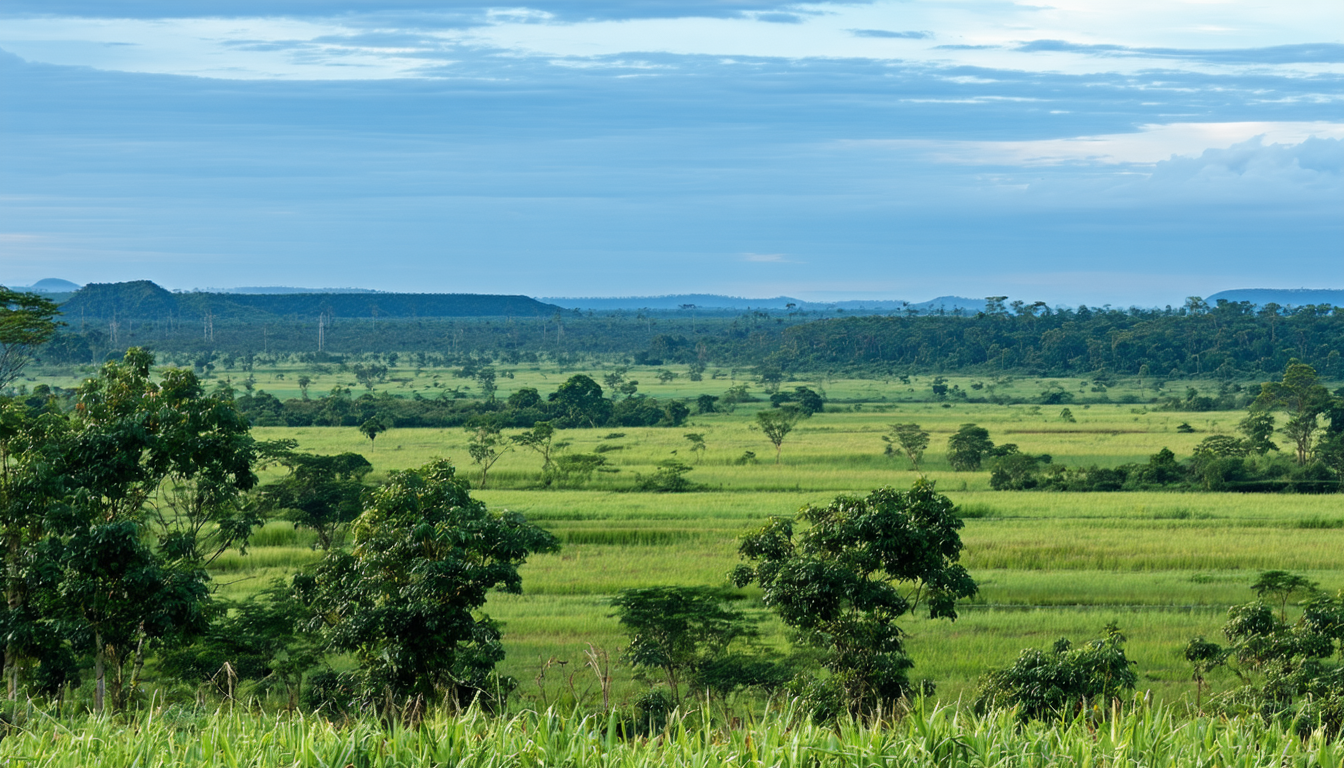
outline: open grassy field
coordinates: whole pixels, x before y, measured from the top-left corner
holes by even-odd
[[[494,507],[518,510],[562,538],[561,553],[536,557],[523,569],[525,595],[493,597],[486,610],[505,624],[506,672],[518,678],[523,702],[543,703],[594,696],[592,677],[580,669],[589,643],[616,656],[625,643],[607,604],[623,588],[664,584],[722,585],[735,562],[738,536],[773,515],[793,515],[803,505],[883,486],[908,487],[917,476],[904,459],[884,456],[881,436],[892,422],[916,422],[933,434],[923,469],[960,506],[966,519],[964,560],[982,590],[956,623],[907,620],[916,676],[937,680],[944,701],[969,696],[983,670],[1010,662],[1023,647],[1048,645],[1062,635],[1086,640],[1112,619],[1126,632],[1143,687],[1174,703],[1194,694],[1181,649],[1192,635],[1218,636],[1227,605],[1250,600],[1248,585],[1260,569],[1282,568],[1305,573],[1331,591],[1344,586],[1344,496],[1145,493],[1080,494],[991,491],[987,472],[953,473],[944,456],[948,436],[967,421],[987,427],[996,443],[1017,443],[1025,453],[1050,453],[1058,464],[1107,466],[1143,460],[1165,446],[1184,458],[1209,434],[1232,434],[1241,412],[1159,412],[1142,403],[1074,403],[1072,423],[1060,418],[1061,407],[928,402],[928,376],[899,379],[803,379],[783,386],[812,386],[828,396],[828,409],[797,425],[774,464],[774,449],[752,424],[763,403],[739,404],[732,413],[695,415],[681,428],[573,429],[556,436],[571,453],[601,453],[609,464],[581,487],[558,489],[542,485],[540,456],[520,449],[502,457],[477,495]],[[465,430],[392,429],[372,444],[353,428],[257,428],[259,439],[293,438],[307,452],[361,452],[374,464],[373,480],[440,456],[452,458],[479,489],[479,471],[468,459]],[[222,596],[241,598],[315,560],[311,534],[276,520],[259,533],[246,557],[230,553],[215,563],[216,584]],[[976,382],[1016,397],[1029,397],[1055,384],[1085,398],[1098,398],[1082,380],[948,378],[948,383],[972,392]],[[640,390],[658,398],[718,394],[745,377],[742,371],[690,383],[683,374],[665,385],[639,370]],[[636,479],[672,457],[694,466],[687,478],[702,489],[684,494],[633,493]],[[464,384],[446,371],[396,369],[386,389],[399,394]],[[501,382],[500,397],[524,385],[550,392],[573,371],[518,368]],[[255,371],[255,387],[294,397],[296,370]],[[1111,400],[1152,398],[1152,384],[1123,379],[1108,390]],[[744,604],[767,620],[767,644],[785,644],[783,632],[748,591]],[[627,669],[617,668],[617,695],[628,698],[638,689]],[[351,378],[332,373],[315,376],[314,393]],[[1167,389],[1214,391],[1210,382],[1171,382]],[[708,449],[697,457],[684,434],[701,433]],[[536,683],[539,671],[553,659],[546,680]],[[755,451],[756,463],[739,463],[746,451]],[[1214,674],[1214,687],[1232,683]],[[1177,432],[1183,422],[1197,431]]]

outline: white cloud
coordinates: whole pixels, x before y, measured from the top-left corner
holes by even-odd
[[[743,261],[759,263],[802,263],[787,259],[784,254],[768,254],[746,253],[741,256]]]
[[[980,141],[884,140],[844,142],[844,145],[869,147],[880,146],[914,151],[938,162],[983,165],[1044,166],[1075,164],[1128,164],[1151,165],[1176,157],[1196,157],[1210,149],[1225,149],[1257,137],[1267,144],[1296,145],[1311,137],[1344,139],[1344,123],[1315,122],[1254,122],[1178,123],[1142,126],[1138,132],[1054,139],[1017,141]]]

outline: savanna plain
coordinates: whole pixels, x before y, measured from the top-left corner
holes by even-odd
[[[991,490],[988,472],[955,472],[945,458],[947,439],[967,422],[985,427],[993,439],[1068,466],[1111,466],[1144,462],[1163,447],[1185,457],[1209,435],[1233,434],[1244,413],[1156,411],[1142,380],[1119,380],[1095,403],[1087,380],[1014,377],[993,382],[999,394],[1028,398],[1046,387],[1079,393],[1067,419],[1059,406],[934,401],[928,395],[931,378],[810,378],[780,382],[782,391],[805,386],[825,396],[826,408],[799,423],[776,450],[756,426],[755,412],[772,407],[749,371],[713,371],[696,382],[671,365],[672,378],[632,369],[649,396],[691,400],[745,383],[760,400],[693,415],[680,427],[564,429],[556,434],[556,453],[597,454],[607,461],[584,479],[546,484],[539,455],[520,448],[504,453],[483,480],[463,429],[389,429],[371,441],[356,427],[253,427],[258,440],[294,439],[302,452],[362,454],[374,465],[368,483],[441,457],[450,459],[490,508],[515,510],[561,539],[559,552],[535,555],[522,567],[523,593],[492,594],[484,610],[501,623],[507,656],[498,670],[520,681],[504,719],[432,717],[418,729],[233,712],[182,732],[170,724],[147,724],[125,743],[95,729],[66,734],[84,747],[58,750],[62,730],[29,729],[0,748],[5,757],[47,754],[47,764],[167,765],[172,761],[219,765],[606,764],[619,758],[633,764],[962,764],[982,753],[983,764],[1123,763],[1139,749],[1175,764],[1200,753],[1213,762],[1270,757],[1265,748],[1336,762],[1326,744],[1297,740],[1269,725],[1193,720],[1195,688],[1183,650],[1191,636],[1219,637],[1229,606],[1254,599],[1248,587],[1259,572],[1278,568],[1305,575],[1329,593],[1344,587],[1344,509],[1337,495],[1131,492],[1080,493]],[[694,728],[704,713],[675,716],[662,741],[623,745],[601,722],[578,714],[601,707],[601,686],[587,661],[595,651],[611,659],[613,705],[627,704],[648,686],[618,660],[628,639],[613,616],[612,598],[623,589],[663,585],[726,587],[742,535],[776,516],[794,517],[802,507],[886,486],[907,490],[921,476],[954,501],[964,520],[962,561],[980,587],[977,597],[959,604],[956,622],[904,616],[913,679],[932,680],[937,690],[898,726],[770,730],[770,703],[743,698],[734,704],[737,729]],[[1122,629],[1148,710],[1135,706],[1098,729],[1082,719],[1056,727],[1021,726],[1005,715],[961,723],[983,672],[1010,664],[1025,647],[1049,648],[1059,637],[1088,641],[1110,622]],[[254,534],[246,553],[229,552],[211,566],[218,597],[240,601],[320,560],[313,533],[275,519]],[[396,368],[376,389],[400,396],[437,396],[451,376],[447,370]],[[526,386],[548,392],[574,373],[604,373],[539,365],[512,369],[495,395],[501,399]],[[917,423],[932,436],[919,472],[881,440],[894,423]],[[790,639],[753,587],[735,592],[737,607],[763,621],[762,645],[784,649]],[[689,491],[671,493],[640,492],[637,484],[670,459],[688,465]],[[248,386],[286,399],[302,396],[294,384],[300,369],[253,370]],[[312,375],[309,391],[359,386],[339,371]],[[1215,669],[1207,679],[1213,691],[1238,684],[1232,673]],[[946,383],[970,392],[986,385],[983,377],[947,377]],[[1168,388],[1216,389],[1218,382],[1167,382]],[[38,373],[28,382],[70,386],[74,381]]]

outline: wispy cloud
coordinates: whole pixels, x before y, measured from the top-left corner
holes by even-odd
[[[933,38],[933,33],[924,31],[894,31],[878,29],[849,29],[849,33],[856,37],[891,39],[904,39],[921,40]]]

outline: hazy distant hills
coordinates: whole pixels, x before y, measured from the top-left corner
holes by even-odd
[[[655,296],[569,298],[559,297],[536,298],[479,294],[393,293],[361,288],[312,288],[281,286],[255,286],[172,293],[147,280],[84,286],[64,279],[47,278],[28,286],[12,287],[48,295],[56,301],[68,303],[65,312],[79,311],[96,316],[131,313],[139,317],[176,313],[179,305],[188,311],[202,311],[208,306],[217,316],[258,311],[271,314],[315,314],[325,311],[341,317],[366,317],[374,315],[393,317],[497,316],[549,314],[559,309],[605,311],[628,310],[672,311],[687,308],[724,311],[767,310],[773,311],[846,312],[884,314],[914,310],[922,313],[974,313],[984,310],[985,300],[955,296],[942,296],[923,302],[874,299],[816,302],[789,297],[751,298],[713,294],[678,294]],[[1344,290],[1322,289],[1252,289],[1223,290],[1206,298],[1210,305],[1220,300],[1251,303],[1259,307],[1272,302],[1285,307],[1326,304],[1344,307]]]
[[[853,300],[829,302],[811,302],[785,296],[769,298],[749,298],[710,294],[678,294],[658,296],[606,298],[575,298],[546,297],[539,300],[568,309],[607,311],[620,310],[675,310],[690,305],[697,309],[714,310],[788,310],[792,304],[794,309],[809,311],[837,310],[881,312],[900,311],[910,308],[923,312],[936,311],[941,308],[949,312],[959,309],[970,312],[981,311],[984,306],[984,300],[950,296],[939,297],[929,301],[915,303],[897,300]]]
[[[1344,306],[1344,290],[1314,289],[1237,289],[1216,293],[1206,299],[1209,304],[1214,304],[1221,299],[1231,302],[1248,302],[1260,306],[1270,303],[1275,303],[1285,307],[1296,307],[1326,304],[1337,306]]]
[[[47,294],[58,293],[71,293],[79,290],[81,286],[77,284],[66,280],[55,278],[47,278],[38,281],[31,286],[16,289],[26,290],[31,292]]]

